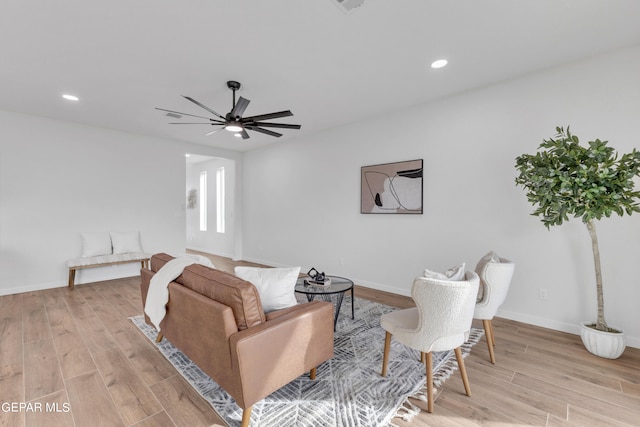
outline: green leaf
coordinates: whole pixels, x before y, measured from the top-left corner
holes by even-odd
[[[569,128],[556,127],[557,134],[552,138],[544,139],[535,154],[522,154],[516,158],[516,167],[518,174],[514,182],[525,189],[527,200],[536,208],[532,214],[539,217],[547,228],[551,225],[559,225],[571,215],[584,221],[608,217],[613,213],[620,215],[640,212],[638,205],[639,192],[634,190],[634,178],[640,175],[640,153],[636,149],[619,157],[613,148],[608,146],[608,142],[597,139],[588,142],[586,147],[581,145],[577,136],[570,133]]]

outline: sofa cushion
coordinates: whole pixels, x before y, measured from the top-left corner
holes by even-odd
[[[249,282],[228,273],[197,264],[193,264],[185,268],[182,275],[176,279],[177,282],[190,289],[225,305],[231,307],[239,330],[243,330],[262,323],[266,320],[259,294],[255,286]]]

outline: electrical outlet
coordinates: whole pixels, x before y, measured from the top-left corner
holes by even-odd
[[[548,300],[548,292],[546,288],[539,288],[539,299],[542,300]]]

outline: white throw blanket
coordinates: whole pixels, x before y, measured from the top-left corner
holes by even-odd
[[[150,319],[159,333],[160,331],[160,324],[166,314],[166,307],[169,297],[168,284],[182,274],[183,270],[188,266],[196,263],[208,266],[214,268],[213,264],[205,257],[184,256],[184,257],[175,258],[169,261],[155,273],[151,279],[146,299],[144,311]]]

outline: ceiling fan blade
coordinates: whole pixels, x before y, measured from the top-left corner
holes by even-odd
[[[273,123],[269,122],[252,122],[251,125],[254,125],[264,127],[273,127],[277,128],[294,129],[300,129],[302,125],[292,124]]]
[[[240,133],[240,134],[242,137],[242,139],[249,139],[250,137],[248,133],[247,133],[245,129],[243,129]]]
[[[224,129],[225,128],[221,128],[214,130],[204,134],[206,136],[208,136],[220,131]]]
[[[293,116],[293,113],[289,110],[285,110],[287,111],[283,111],[266,114],[259,115],[248,117],[242,118],[242,122],[246,123],[247,122],[254,122],[276,118],[286,117]]]
[[[156,107],[155,109],[162,111],[163,111],[180,115],[188,116],[206,119],[215,121],[215,119],[212,119],[208,117],[200,116],[186,113],[170,110]]]
[[[240,96],[236,104],[230,113],[231,117],[241,117],[248,105],[249,105],[250,101]]]
[[[255,126],[245,126],[247,129],[261,133],[276,137],[278,137],[282,136],[282,134],[265,129]]]
[[[208,111],[216,116],[225,120],[225,117],[221,115],[215,111],[197,101],[187,96],[182,95],[184,98],[194,103],[204,109]]]
[[[190,124],[188,125],[194,124],[213,125],[224,125],[224,123],[220,123],[202,122],[171,122],[167,124]]]

